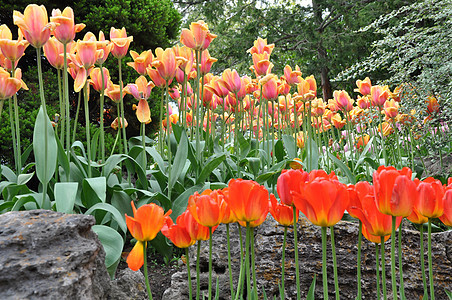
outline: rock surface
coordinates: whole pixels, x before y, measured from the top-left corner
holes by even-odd
[[[43,210],[11,212],[0,215],[0,299],[144,299],[146,294],[144,286],[144,278],[140,272],[129,274],[125,271],[112,283],[104,265],[105,253],[101,244],[96,235],[90,228],[96,223],[92,216],[78,215],[70,215]]]
[[[257,284],[260,296],[264,288],[269,300],[275,296],[279,297],[278,285],[281,277],[281,260],[283,237],[283,227],[278,225],[270,215],[264,224],[255,229],[255,249]],[[314,276],[318,276],[315,292],[315,299],[323,299],[322,268],[321,232],[319,227],[313,226],[306,218],[300,218],[298,229],[298,245],[300,268],[301,298],[306,299],[308,290]],[[354,223],[341,221],[335,227],[335,241],[338,266],[339,286],[341,299],[355,299],[357,290],[356,271],[358,225]],[[422,299],[423,287],[420,269],[419,232],[406,229],[408,225],[404,224],[402,237],[403,269],[406,299]],[[447,299],[443,289],[452,289],[452,231],[441,233],[432,234],[433,269],[436,299]],[[220,295],[219,299],[230,299],[229,276],[227,265],[227,249],[225,225],[221,225],[213,234],[213,269],[214,291],[216,278],[219,282]],[[376,276],[375,245],[363,238],[362,251],[362,299],[376,299]],[[293,235],[293,229],[289,228],[287,238],[285,272],[286,299],[296,299],[295,269]],[[173,275],[171,287],[164,294],[163,300],[178,299],[188,299],[188,288],[187,271],[182,271]],[[231,236],[232,266],[234,284],[237,283],[240,262],[237,225],[233,224],[231,228]],[[208,243],[203,241],[201,249],[200,267],[201,271],[201,289],[205,294],[208,284]],[[330,235],[328,230],[328,278],[329,296],[334,299],[334,287],[333,268],[330,239]],[[385,245],[386,251],[385,260],[388,295],[391,300],[390,245],[390,239]],[[196,291],[196,273],[195,269],[196,251],[196,246],[192,246],[190,256],[193,291]],[[426,272],[427,270],[427,235],[424,235]]]

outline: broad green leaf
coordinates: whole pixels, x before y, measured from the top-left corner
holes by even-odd
[[[449,300],[452,300],[452,292],[447,290],[445,290],[446,295],[447,295]]]
[[[311,169],[306,171],[310,171],[318,169],[319,153],[318,145],[317,144],[312,138],[308,138],[308,143],[304,145],[311,146],[308,148],[309,152],[306,159],[308,160],[307,164],[310,165]]]
[[[170,189],[173,187],[184,167],[187,159],[188,153],[188,141],[187,137],[185,133],[183,133],[181,137],[180,141],[175,157],[173,165],[169,167],[171,167],[171,177],[169,178],[168,187]]]
[[[224,153],[220,155],[213,155],[207,162],[204,166],[198,178],[196,183],[199,184],[204,183],[213,171],[215,169],[226,159],[226,155]]]
[[[316,274],[315,274],[312,282],[308,291],[307,298],[307,300],[314,300],[315,298],[315,292],[316,278]]]
[[[282,138],[284,145],[285,148],[289,158],[292,159],[296,157],[297,157],[297,146],[295,141],[293,137],[289,135],[283,135]]]
[[[354,168],[355,173],[356,172],[359,165],[361,165],[364,160],[368,155],[368,152],[370,148],[372,145],[374,137],[372,137],[368,142],[366,146],[363,150],[358,159],[356,164]]]
[[[33,149],[33,145],[31,143],[25,150],[22,154],[21,156],[21,160],[22,164],[28,160],[29,156],[31,153]]]
[[[33,177],[34,173],[35,172],[28,174],[20,174],[17,178],[17,184],[19,185],[23,185],[25,184]]]
[[[48,183],[53,176],[56,168],[57,156],[57,145],[55,137],[55,133],[53,128],[47,115],[45,115],[42,106],[41,106],[38,113],[33,134],[33,148],[36,165],[36,174],[41,183]]]
[[[92,161],[96,161],[97,150],[99,142],[100,129],[98,128],[97,127],[92,137],[91,142],[91,158],[90,158]]]
[[[106,177],[97,177],[95,178],[84,178],[82,185],[82,202],[85,207],[89,208],[96,204],[100,202],[105,202],[106,196]]]
[[[237,136],[240,152],[240,158],[242,159],[247,156],[247,155],[251,149],[251,147],[250,143],[246,140],[241,132],[237,132]]]
[[[159,203],[164,209],[166,211],[170,209],[171,209],[171,202],[169,198],[163,194],[159,192],[152,196],[152,200],[154,201],[158,201]]]
[[[69,213],[67,214],[73,213],[74,206],[77,195],[78,186],[78,182],[60,182],[55,184],[54,191],[55,200],[56,204],[56,208],[58,212]]]
[[[125,218],[125,216],[119,212],[117,208],[116,209],[113,205],[106,203],[97,203],[88,209],[85,213],[87,215],[91,214],[93,211],[98,210],[103,210],[112,214],[115,220],[118,224],[122,231],[125,233],[127,232],[127,228]]]
[[[278,140],[275,144],[275,152],[274,150],[275,156],[278,162],[283,160],[284,156],[285,155],[283,142],[280,140]]]
[[[111,270],[108,268],[116,263],[120,259],[124,244],[122,236],[118,232],[111,228],[107,226],[101,225],[93,225],[92,229],[98,236],[101,242],[103,247],[106,254],[105,263],[111,277],[113,277],[115,270]]]
[[[164,164],[164,162],[161,156],[154,147],[146,147],[146,150],[149,155],[151,155],[151,156],[157,164],[160,170],[163,172],[165,171]]]
[[[338,158],[333,155],[334,154],[328,153],[328,155],[330,158],[340,170],[342,170],[348,179],[350,184],[355,184],[356,182],[355,176],[352,173],[348,166],[344,164],[341,160],[337,159]]]
[[[5,165],[1,165],[0,168],[0,174],[5,177],[8,181],[16,183],[17,181],[17,177],[15,173],[9,167]]]
[[[42,193],[33,193],[35,194],[31,194],[19,195],[15,197],[16,200],[13,207],[12,207],[11,211],[19,211],[26,203],[31,202],[36,204],[36,208],[43,208],[42,201]]]
[[[63,169],[65,174],[69,174],[70,172],[70,163],[67,154],[64,150],[62,145],[58,137],[59,136],[56,136],[57,144],[58,149],[57,160],[59,164]],[[63,177],[62,180],[66,180],[66,176]]]

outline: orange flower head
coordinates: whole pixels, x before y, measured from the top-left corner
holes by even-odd
[[[427,109],[427,113],[429,114],[433,114],[438,112],[439,110],[439,104],[437,100],[434,96],[430,96],[428,97],[427,98],[427,104],[428,102]]]
[[[252,54],[253,66],[250,67],[250,70],[254,71],[256,75],[256,77],[260,76],[264,76],[270,73],[272,68],[273,68],[273,64],[269,60],[269,53],[265,52],[261,54],[255,53]]]
[[[381,242],[381,236],[377,236],[370,234],[370,233],[366,226],[363,226],[362,229],[362,233],[365,238],[369,241],[373,243],[380,244]],[[384,238],[384,242],[385,242],[390,239],[390,235],[385,235]]]
[[[299,169],[287,170],[282,170],[281,174],[278,178],[277,183],[277,192],[280,198],[282,203],[289,206],[293,206],[294,196],[293,192],[301,193],[301,188],[300,184],[305,182],[308,180],[309,174],[300,168]]]
[[[147,81],[146,77],[142,76],[140,76],[140,77],[136,79],[135,84],[129,84],[124,88],[124,92],[128,94],[131,94],[134,98],[138,100],[143,99],[149,99],[152,90],[155,86],[153,82],[151,81]]]
[[[391,125],[387,122],[383,122],[382,125],[383,126],[378,126],[378,132],[381,132],[381,128],[383,128],[383,135],[386,136],[390,135],[391,134],[395,131],[394,130]]]
[[[365,147],[368,143],[370,139],[370,136],[367,134],[365,134],[365,135],[358,138],[357,139],[356,147],[357,149],[361,149]]]
[[[293,225],[293,207],[278,202],[276,198],[273,194],[270,194],[270,206],[269,210],[274,219],[280,224],[284,226],[288,226]],[[297,209],[296,213],[296,217],[298,221],[299,214],[299,211]]]
[[[382,107],[389,97],[389,90],[388,86],[383,86],[385,87],[379,86],[372,86],[371,89],[371,103],[373,106]]]
[[[303,98],[301,99],[303,102],[315,99],[316,95],[316,82],[313,76],[312,75],[304,79],[300,77],[297,86],[298,95],[299,95]]]
[[[358,107],[362,109],[366,109],[370,108],[370,104],[371,104],[369,99],[366,95],[366,97],[362,97],[358,96],[357,103]]]
[[[160,88],[164,88],[166,86],[166,82],[165,80],[156,69],[148,67],[147,69],[147,73],[150,78],[155,85],[156,86]],[[167,83],[170,84],[171,84],[172,80],[171,80]]]
[[[267,44],[267,39],[263,39],[259,37],[254,41],[254,45],[248,50],[246,51],[252,54],[256,53],[261,54],[265,52],[266,52],[270,55],[272,51],[275,46],[274,44]]]
[[[110,98],[110,99],[116,103],[119,103],[121,99],[120,98],[120,89],[119,85],[118,85],[111,83],[107,85],[107,89],[105,91],[105,95]],[[124,96],[125,92],[124,94],[123,92],[123,98]]]
[[[162,48],[158,48],[155,50],[156,56],[155,60],[152,62],[152,66],[156,68],[161,77],[167,82],[169,82],[173,79],[176,74],[176,70],[183,60],[182,58],[176,57],[172,48],[168,48],[164,50]]]
[[[213,39],[214,39],[218,36],[209,32],[208,25],[204,21],[200,20],[199,21],[190,23],[190,30],[186,29],[187,28],[182,29],[180,40],[182,44],[189,48],[196,50],[204,50],[208,48]]]
[[[228,185],[229,189],[229,195],[227,199],[229,206],[239,221],[251,223],[254,222],[251,226],[257,226],[264,222],[269,210],[269,194],[266,188],[251,180],[235,179],[231,179]]]
[[[55,68],[61,70],[64,68],[64,47],[62,43],[58,41],[55,37],[51,37],[43,47],[44,53],[45,56],[51,65]],[[71,42],[67,44],[66,51],[68,57],[72,50],[76,50],[71,48],[76,44]]]
[[[286,81],[290,86],[298,84],[301,80],[302,73],[300,70],[299,66],[297,64],[294,71],[292,69],[289,65],[286,65],[284,68],[284,77]]]
[[[140,99],[136,110],[136,116],[140,123],[143,123],[147,124],[151,122],[152,121],[151,116],[151,114],[148,102],[144,98]]]
[[[444,210],[444,206],[443,199],[445,192],[444,188],[440,181],[431,177],[428,177],[419,183],[417,187],[418,198],[414,205],[419,213],[423,216],[429,218],[438,218],[443,214]]]
[[[340,129],[344,127],[346,123],[346,120],[344,119],[342,119],[341,115],[339,113],[335,113],[331,118],[331,120],[334,126],[338,129]]]
[[[111,27],[110,34],[110,40],[113,44],[111,51],[112,55],[117,58],[120,59],[126,56],[129,47],[131,42],[133,41],[133,37],[131,36],[127,36],[126,30],[124,27],[121,29],[116,29],[113,27]]]
[[[187,208],[185,217],[183,221],[185,223],[180,223],[185,227],[189,234],[191,238],[192,239],[196,241],[204,240],[208,240],[209,238],[209,227],[204,226],[198,223],[193,216],[189,210]],[[217,227],[212,227],[212,233],[216,228]]]
[[[12,34],[9,28],[5,24],[0,26],[0,51],[6,58],[12,62],[17,62],[24,54],[25,49],[29,46],[29,42],[23,39],[23,36],[20,30],[18,30],[18,40],[12,40]]]
[[[13,20],[14,24],[18,26],[26,40],[35,48],[41,48],[47,41],[50,37],[51,33],[55,28],[57,24],[53,22],[49,22],[47,11],[43,5],[39,6],[35,4],[29,4],[25,9],[24,14],[17,11],[13,11]]]
[[[344,111],[350,111],[354,108],[353,107],[354,100],[351,99],[348,93],[344,90],[339,90],[341,91],[335,91],[333,92],[334,100],[336,101],[338,108]]]
[[[376,201],[378,210],[384,214],[395,216],[407,217],[411,214],[414,203],[417,198],[416,185],[411,179],[412,172],[409,168],[405,167],[401,170],[398,170],[391,166],[390,167],[380,166],[373,174],[373,179]]]
[[[407,218],[410,221],[416,224],[423,224],[428,222],[428,218],[423,216],[417,211],[416,206],[414,206],[412,212]]]
[[[10,73],[4,69],[0,67],[0,100],[4,100],[9,98],[16,94],[20,88],[23,88],[27,90],[29,89],[21,79],[22,73],[21,74],[21,69],[17,69],[14,77],[11,77]]]
[[[109,82],[111,81],[109,71],[108,69],[103,67],[104,85],[103,87],[102,84],[102,77],[100,68],[93,68],[90,74],[90,78],[88,81],[93,87],[96,91],[100,92],[103,90],[107,89]]]
[[[146,69],[151,66],[153,59],[154,58],[151,50],[145,51],[144,51],[140,54],[132,50],[131,49],[130,54],[134,61],[132,62],[128,62],[127,65],[133,68],[141,75],[146,75],[147,73]]]
[[[242,83],[241,79],[236,70],[227,69],[223,71],[222,78],[226,87],[231,93],[235,93],[241,90],[241,83]]]
[[[176,247],[181,248],[187,248],[194,244],[196,241],[191,238],[185,226],[185,218],[189,211],[186,211],[177,217],[176,224],[174,224],[171,218],[166,218],[165,223],[161,230],[162,234],[168,238]]]
[[[262,94],[264,98],[270,101],[276,100],[278,97],[278,88],[277,90],[278,82],[277,84],[278,79],[276,75],[272,74],[268,74],[259,81],[259,82],[262,86]]]
[[[384,104],[384,112],[387,118],[395,119],[396,118],[398,114],[398,110],[399,106],[397,102],[394,101],[396,100],[390,99],[392,100],[387,100]]]
[[[371,86],[372,88],[371,82],[369,77],[367,77],[363,80],[358,80],[357,79],[356,84],[358,88],[353,91],[361,93],[364,96],[369,95],[371,92]]]
[[[136,209],[133,201],[131,202],[134,216],[132,217],[125,215],[127,227],[134,238],[138,241],[127,258],[127,262],[130,269],[137,271],[143,264],[143,258],[144,250],[143,243],[153,240],[157,234],[162,228],[165,222],[165,218],[171,213],[170,209],[165,215],[162,208],[153,203],[144,205]]]
[[[448,184],[443,199],[443,204],[444,208],[443,215],[438,218],[447,226],[452,227],[452,184],[450,183]],[[449,177],[449,182],[450,182],[450,178]]]
[[[201,193],[195,192],[195,194],[189,197],[187,210],[189,210],[197,222],[202,225],[208,227],[212,227],[216,226],[220,224],[223,218],[225,205],[224,196],[217,190],[213,191],[208,189]]]
[[[58,25],[53,32],[54,35],[59,42],[66,44],[74,40],[76,33],[84,29],[86,25],[82,23],[83,24],[75,24],[74,18],[74,14],[72,8],[66,7],[62,12],[58,9],[52,9],[52,17],[50,17],[50,21]]]
[[[210,56],[210,54],[208,50],[204,50],[202,54],[200,68],[200,75],[205,75],[209,73],[211,69],[213,63],[217,61],[217,59]]]

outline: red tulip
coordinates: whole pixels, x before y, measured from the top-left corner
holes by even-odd
[[[282,203],[289,206],[293,206],[294,196],[292,192],[301,193],[300,187],[300,183],[304,182],[308,180],[309,173],[306,172],[301,169],[295,170],[282,170],[281,174],[278,178],[277,183],[277,191]]]
[[[438,218],[443,214],[444,210],[444,206],[443,199],[445,192],[444,188],[440,181],[435,179],[431,177],[429,177],[424,180],[420,182],[417,188],[418,195],[417,202],[414,204],[418,212],[423,216],[429,218]]]
[[[189,210],[197,222],[202,225],[208,227],[212,227],[216,226],[220,224],[223,218],[225,202],[224,201],[224,196],[217,190],[213,191],[207,188],[201,195],[197,192],[193,195],[189,197],[187,210]]]
[[[270,208],[269,210],[274,219],[280,224],[284,226],[288,226],[293,225],[293,217],[294,219],[293,211],[293,207],[278,202],[276,198],[273,194],[270,194]],[[299,216],[299,212],[297,209],[296,211],[296,215],[297,221]]]
[[[163,226],[161,230],[162,234],[168,238],[176,247],[181,248],[187,248],[194,244],[195,240],[192,239],[185,226],[185,218],[189,212],[186,211],[177,217],[176,224],[174,224],[171,218],[166,218],[165,224]]]

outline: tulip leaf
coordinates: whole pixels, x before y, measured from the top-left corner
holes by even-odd
[[[274,153],[276,158],[278,162],[282,161],[284,158],[284,153],[285,155],[283,141],[279,140],[275,143],[275,149]]]
[[[446,295],[447,295],[449,300],[452,300],[452,292],[447,290],[445,290]]]
[[[93,161],[96,161],[96,157],[98,145],[99,138],[100,132],[100,130],[101,129],[97,128],[96,129],[91,140],[91,158],[89,158]]]
[[[97,177],[95,178],[85,178],[82,183],[82,197],[81,197],[83,205],[87,208],[89,208],[100,202],[105,202],[106,196],[106,177]]]
[[[78,182],[60,182],[55,184],[54,191],[55,200],[56,204],[56,208],[58,212],[69,213],[67,214],[73,213],[74,206],[77,195],[78,186]]]
[[[331,153],[327,153],[330,158],[336,165],[339,169],[343,171],[346,176],[351,184],[355,184],[356,182],[355,176],[352,173],[348,166],[346,165]]]
[[[152,200],[155,201],[156,199],[159,203],[159,205],[163,207],[165,211],[171,209],[171,203],[170,199],[163,194],[159,192],[152,196]]]
[[[42,200],[42,193],[30,193],[32,194],[19,195],[14,198],[18,200],[16,200],[11,210],[12,211],[19,211],[25,204],[30,202],[35,204],[37,206],[34,208],[43,208],[43,206],[41,202]]]
[[[297,152],[296,143],[293,137],[289,135],[283,135],[282,138],[283,143],[288,155],[289,159],[292,159],[297,157]]]
[[[17,181],[17,177],[15,173],[9,167],[5,165],[1,165],[0,168],[0,175],[4,176],[9,182],[15,182]]]
[[[372,137],[368,142],[366,146],[363,150],[358,159],[354,168],[355,173],[356,172],[359,165],[360,165],[364,162],[366,157],[368,157],[368,152],[370,148],[372,145],[374,137]]]
[[[103,225],[93,225],[92,230],[97,234],[106,254],[105,259],[105,263],[108,271],[111,277],[113,277],[116,268],[111,269],[111,267],[115,265],[120,259],[122,251],[124,244],[122,236],[115,230],[107,226]]]
[[[32,178],[34,174],[34,171],[33,173],[27,174],[19,174],[17,178],[17,184],[19,185],[23,185],[27,183]]]
[[[246,140],[241,132],[237,132],[237,139],[239,144],[240,154],[240,158],[242,159],[246,157],[248,153],[251,149],[251,146],[248,140]]]
[[[173,203],[172,210],[171,218],[172,218],[175,223],[177,218],[177,217],[185,211],[187,207],[189,196],[193,194],[197,191],[197,192],[201,192],[207,188],[208,188],[209,184],[207,183],[205,184],[200,184],[193,186],[189,188],[183,193],[176,198]]]
[[[56,168],[57,158],[57,144],[54,131],[48,116],[44,114],[44,110],[41,106],[37,115],[33,135],[33,148],[36,165],[36,174],[41,183],[48,183],[53,176]]]
[[[57,135],[56,138],[58,150],[57,159],[63,170],[65,174],[70,175],[70,163],[67,154],[64,150],[62,145]],[[66,176],[62,176],[61,180],[65,179]]]
[[[160,154],[155,148],[156,147],[146,147],[146,151],[154,160],[157,164],[159,168],[162,172],[165,171],[164,166],[164,162]]]
[[[212,155],[203,168],[198,178],[196,183],[199,184],[205,182],[213,171],[215,169],[226,159],[226,155],[224,153],[220,155]]]
[[[309,151],[306,159],[309,161],[307,162],[310,167],[310,168],[311,169],[306,171],[310,171],[318,169],[319,153],[318,145],[317,144],[312,138],[308,138],[308,143],[304,145],[306,145],[308,146],[307,151]]]
[[[125,219],[124,215],[119,212],[117,208],[110,204],[106,203],[97,203],[88,209],[85,213],[87,215],[91,214],[93,211],[98,210],[103,210],[109,213],[111,213],[115,220],[118,224],[122,231],[125,233],[127,232],[127,228]]]
[[[183,133],[181,137],[180,141],[175,157],[174,162],[171,168],[171,175],[168,182],[168,189],[172,189],[180,174],[183,170],[187,159],[188,153],[188,141],[187,137],[185,133]],[[169,195],[169,198],[171,198],[171,195]]]
[[[307,298],[307,300],[314,300],[315,298],[315,292],[316,278],[316,274],[315,274],[312,282],[308,291]]]
[[[25,150],[22,154],[21,157],[21,162],[23,163],[27,161],[32,150],[33,150],[33,146],[31,143]]]
[[[169,261],[172,257],[173,253],[173,247],[169,244],[168,244],[167,240],[160,231],[155,238],[148,243],[155,249],[163,256]]]

